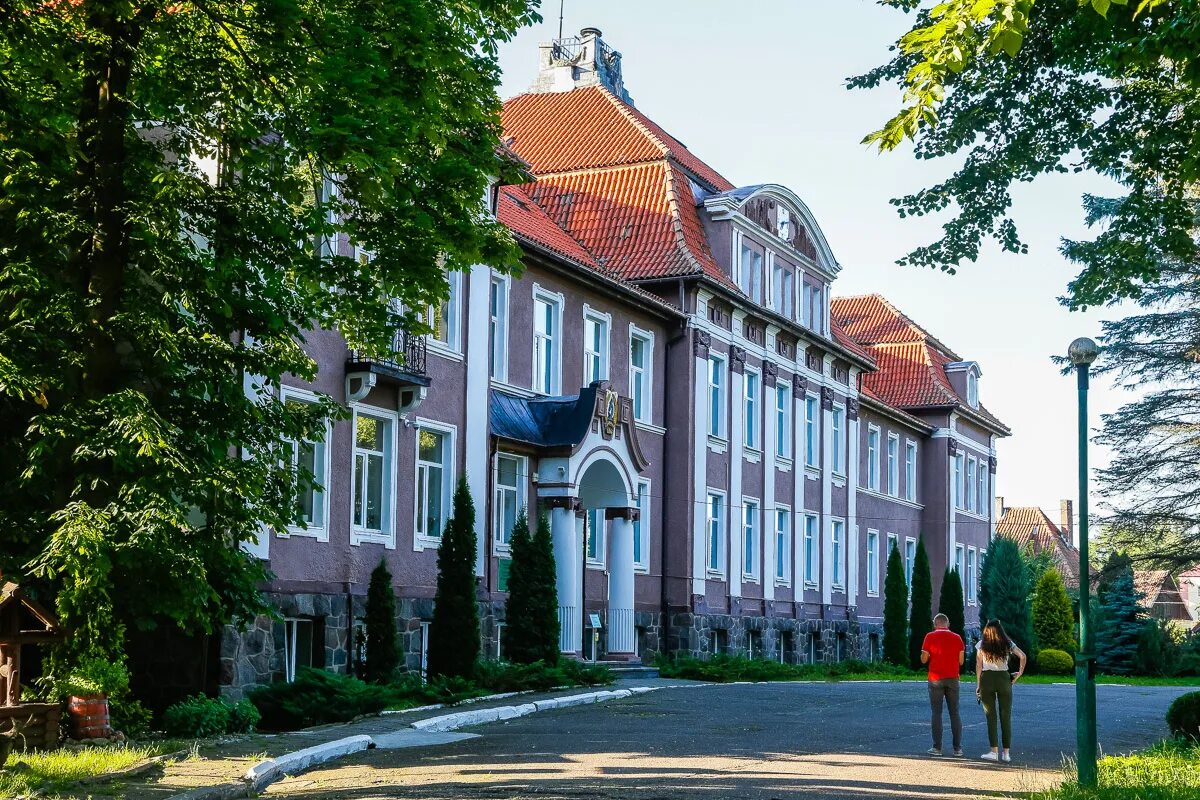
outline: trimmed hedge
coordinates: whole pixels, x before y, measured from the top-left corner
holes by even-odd
[[[185,738],[203,738],[229,733],[244,733],[253,731],[260,720],[259,711],[249,700],[242,700],[233,705],[223,700],[196,695],[179,702],[167,708],[163,716],[164,731],[170,736]]]
[[[704,661],[689,657],[678,657],[673,660],[661,656],[656,664],[662,677],[721,682],[749,681],[755,682],[834,679],[868,675],[901,679],[909,679],[923,675],[910,669],[881,662],[865,662],[853,660],[827,664],[784,664],[776,661],[749,659],[743,657],[717,654]]]
[[[1173,701],[1166,715],[1166,722],[1173,735],[1200,741],[1200,691],[1188,693],[1180,696]]]
[[[1050,648],[1040,651],[1037,657],[1037,668],[1040,673],[1051,675],[1069,675],[1074,669],[1074,661],[1072,656],[1064,651]]]

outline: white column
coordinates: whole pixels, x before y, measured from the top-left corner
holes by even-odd
[[[610,655],[633,654],[636,648],[636,634],[634,622],[634,554],[633,543],[634,529],[631,520],[625,517],[618,517],[611,520],[608,532],[608,587],[607,650]]]
[[[477,508],[476,521],[477,552],[476,557],[476,575],[486,575],[486,561],[489,545],[487,529],[490,516],[489,468],[488,461],[489,428],[488,397],[490,372],[488,355],[489,345],[489,296],[492,270],[487,265],[474,265],[470,272],[468,302],[464,315],[467,322],[466,336],[465,437],[465,467],[469,488]]]
[[[948,547],[947,551],[949,559],[953,559],[956,552],[957,539],[956,528],[956,519],[957,513],[955,501],[955,468],[957,456],[957,447],[954,451],[949,449],[950,445],[958,444],[951,438],[948,442],[947,449],[948,457],[947,461],[948,499],[948,530],[947,539]],[[951,429],[951,437],[953,437],[953,429]],[[964,472],[965,470],[965,458],[964,460]]]
[[[762,404],[764,411],[763,439],[762,443],[763,485],[760,528],[763,535],[763,554],[761,574],[764,600],[773,600],[775,596],[776,524],[775,502],[776,464],[776,421],[777,409],[775,393],[777,387],[774,381],[769,387],[763,379]],[[764,378],[766,370],[764,365]]]
[[[556,507],[551,510],[551,533],[556,569],[556,585],[559,607],[560,639],[560,650],[565,653],[582,652],[582,637],[580,599],[580,571],[581,547],[578,543],[575,515],[570,507]]]
[[[728,504],[729,510],[727,565],[730,597],[740,597],[743,554],[741,539],[744,520],[744,512],[742,496],[742,475],[744,459],[744,409],[745,405],[744,374],[740,368],[736,372],[730,369],[730,421],[729,444],[730,480]],[[734,354],[731,350],[730,359],[731,368],[734,363]]]
[[[694,347],[693,444],[693,499],[692,510],[693,532],[692,595],[704,596],[707,570],[707,533],[706,528],[707,506],[708,398],[709,365],[708,356],[708,334],[696,330]]]
[[[847,469],[847,528],[849,565],[848,580],[848,604],[856,607],[860,575],[859,533],[856,516],[857,492],[859,485],[859,455],[860,451],[859,424],[856,400],[850,399],[848,403],[848,421],[849,451]],[[856,408],[852,416],[849,411],[852,405]],[[855,383],[852,370],[851,384]]]
[[[793,377],[793,477],[794,481],[792,526],[793,546],[793,594],[795,602],[804,602],[804,547],[805,491],[807,480],[805,457],[805,410],[804,401],[805,393],[797,389],[801,378],[798,371]]]
[[[833,571],[832,544],[832,520],[831,516],[832,496],[832,453],[833,449],[832,430],[832,407],[827,402],[825,397],[827,390],[823,387],[821,401],[821,418],[822,422],[821,439],[822,443],[821,462],[821,480],[822,484],[820,533],[822,557],[821,562],[821,589],[822,604],[831,605],[832,597]]]

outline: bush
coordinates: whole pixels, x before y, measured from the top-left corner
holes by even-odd
[[[920,674],[905,667],[876,662],[846,661],[830,664],[783,664],[776,661],[747,659],[743,657],[718,654],[705,661],[689,657],[678,657],[672,660],[662,655],[656,662],[662,677],[709,681],[718,683],[739,681],[762,682],[772,681],[825,680],[864,675],[880,675],[903,679],[916,677]]]
[[[349,721],[360,715],[378,713],[392,703],[410,698],[391,686],[380,686],[366,683],[356,678],[315,669],[306,668],[299,671],[294,682],[279,682],[251,691],[249,698],[261,716],[262,727],[272,730],[292,730],[320,724]]]
[[[1200,691],[1188,693],[1180,696],[1173,701],[1166,715],[1166,722],[1173,735],[1200,741]]]
[[[980,620],[998,619],[1011,639],[1031,657],[1035,657],[1037,649],[1033,628],[1030,598],[1033,588],[1030,571],[1016,544],[1011,540],[1001,537],[992,542],[979,574]]]
[[[1075,651],[1074,633],[1074,618],[1073,607],[1062,579],[1056,569],[1050,568],[1043,573],[1036,586],[1032,607],[1033,627],[1038,647],[1068,652]]]
[[[230,726],[231,706],[222,700],[196,695],[179,702],[167,708],[163,716],[164,729],[168,736],[187,738],[202,738],[219,735],[226,732]]]
[[[612,672],[605,667],[585,664],[572,660],[564,659],[554,664],[547,664],[541,661],[530,664],[515,664],[500,662],[481,662],[477,667],[476,684],[490,693],[498,693],[516,691],[545,691],[566,686],[579,685],[606,685],[614,680]]]
[[[921,654],[923,647],[925,636],[933,630],[932,583],[930,564],[922,536],[919,538],[914,559],[911,581],[908,652],[909,666],[916,671],[921,668]]]
[[[107,657],[92,656],[81,659],[75,668],[55,684],[55,693],[65,697],[69,696],[84,697],[93,695],[120,696],[127,693],[129,685],[129,672],[124,664]]]
[[[480,651],[480,627],[476,591],[475,559],[476,555],[475,510],[467,482],[465,475],[460,479],[453,497],[453,515],[446,524],[438,551],[438,572],[433,619],[430,627],[427,669],[429,676],[455,676],[468,679],[472,676]],[[370,659],[370,645],[368,641],[368,663]]]
[[[948,617],[950,630],[957,634],[966,642],[965,623],[965,607],[962,580],[956,568],[948,566],[944,574],[939,596],[938,611]]]
[[[1152,676],[1173,676],[1179,673],[1181,657],[1180,649],[1176,642],[1170,623],[1164,620],[1150,619],[1145,622],[1138,640],[1135,662],[1137,674]]]
[[[530,532],[526,511],[521,510],[511,534],[511,557],[506,606],[507,623],[504,634],[505,658],[516,663],[530,664],[540,662],[553,665],[559,658],[559,623],[555,565],[549,520],[544,513],[538,516],[536,532]]]
[[[908,589],[903,560],[898,549],[898,545],[894,544],[888,556],[885,577],[883,655],[886,662],[899,666],[906,666],[908,662],[908,618],[907,614],[908,602]]]
[[[393,677],[399,662],[396,627],[395,596],[392,584],[392,577],[382,558],[371,574],[366,603],[365,622],[367,645],[367,661],[365,667],[365,678],[374,683],[386,683]]]
[[[230,707],[230,714],[229,723],[226,729],[226,733],[248,733],[253,732],[261,720],[261,714],[249,699],[242,699]]]
[[[1050,648],[1039,651],[1037,658],[1037,667],[1039,672],[1050,675],[1068,675],[1074,670],[1074,662],[1072,656],[1066,652],[1058,649]]]

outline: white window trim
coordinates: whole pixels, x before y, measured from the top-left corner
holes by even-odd
[[[842,478],[843,482],[848,473],[848,419],[845,404],[834,403],[831,413],[831,445],[833,449],[830,460],[832,474],[837,477]],[[840,425],[834,428],[834,419],[840,414],[841,421]],[[841,462],[840,468],[834,466],[835,460],[840,457]]]
[[[772,573],[776,585],[786,587],[791,585],[791,576],[794,548],[795,517],[790,506],[782,503],[776,503],[771,534],[775,539],[775,557],[777,561],[782,558],[784,576],[777,575],[776,563],[772,565]],[[787,514],[787,526],[784,532],[784,539],[786,551],[781,553],[778,544],[778,515],[780,511]],[[788,402],[791,402],[790,393]]]
[[[419,432],[422,428],[448,435],[448,453],[445,457],[446,462],[443,468],[443,473],[446,477],[446,487],[444,491],[443,504],[447,520],[453,516],[452,502],[457,480],[457,444],[458,430],[456,426],[424,418],[415,418],[414,421],[413,466],[412,480],[416,480],[420,446]],[[414,551],[418,552],[428,548],[436,550],[440,546],[441,538],[417,534],[417,518],[421,511],[415,504],[416,493],[414,489],[413,529],[414,535]]]
[[[755,456],[761,456],[763,448],[762,436],[763,422],[762,408],[763,396],[763,383],[760,369],[748,367],[744,368],[743,383],[743,411],[742,416],[744,448],[747,457],[753,461]],[[750,391],[751,382],[748,378],[752,374],[756,379],[757,395],[754,399],[754,413],[752,418],[750,406],[751,402]],[[753,418],[753,430],[756,440],[752,443],[746,434]]]
[[[955,555],[954,566],[959,575],[960,581],[965,583],[966,577],[966,546],[960,542],[955,545]],[[958,558],[961,553],[961,560]]]
[[[305,528],[293,524],[287,526],[286,530],[276,532],[278,537],[300,536],[309,537],[321,542],[329,542],[330,498],[330,486],[332,446],[332,425],[330,420],[325,418],[325,435],[322,448],[323,456],[321,467],[323,474],[316,476],[322,488],[320,493],[323,495],[321,519]],[[310,404],[319,402],[319,396],[313,391],[284,385],[280,387],[280,401],[285,402],[291,399]]]
[[[822,418],[819,395],[808,391],[805,396],[805,402],[803,406],[805,415],[805,450],[804,457],[806,471],[810,471],[815,474],[819,472],[821,456],[821,432]],[[808,400],[813,400],[815,408],[811,430],[808,424]],[[811,449],[814,461],[809,463],[808,456]]]
[[[867,484],[866,489],[876,493],[880,493],[880,477],[882,456],[881,449],[882,440],[880,426],[869,423],[868,427],[866,453],[867,457],[867,467],[866,472]],[[876,441],[874,465],[871,462],[871,447],[872,433]]]
[[[520,454],[502,451],[496,451],[493,455],[491,469],[492,467],[491,498],[492,546],[493,554],[506,556],[511,553],[511,543],[503,543],[499,541],[496,525],[498,521],[499,505],[497,496],[499,489],[499,463],[501,458],[510,458],[518,462],[516,491],[517,499],[517,514],[520,515],[522,509],[528,509],[528,487],[529,461],[528,457]],[[530,520],[526,519],[529,524],[536,525],[537,519]]]
[[[600,363],[599,376],[596,380],[611,380],[611,351],[612,317],[610,313],[598,311],[585,303],[583,307],[583,356],[582,367],[586,372],[590,345],[587,334],[587,322],[592,322],[600,326],[602,339],[598,355]],[[585,373],[583,377],[586,385],[592,382]]]
[[[725,491],[708,487],[705,494],[705,562],[706,574],[711,577],[725,579],[728,560],[727,544],[730,515],[728,495]],[[719,534],[717,538],[719,568],[713,568],[710,561],[711,545],[711,518],[709,514],[710,499],[714,496],[721,498],[722,515]]]
[[[905,452],[906,460],[910,447],[913,454],[913,467],[910,481],[907,469],[907,459],[906,462],[905,481],[906,481],[904,501],[916,503],[917,499],[916,485],[918,481],[919,469],[919,443],[911,439],[905,438]]]
[[[502,318],[498,320],[496,337],[489,341],[489,361],[496,350],[498,341],[500,346],[500,355],[498,359],[500,368],[496,374],[490,376],[490,379],[502,383],[507,383],[509,376],[509,339],[511,308],[510,298],[511,288],[511,278],[506,275],[493,275],[490,280],[489,287],[489,327],[491,321],[490,297],[491,286],[500,286],[503,308]]]
[[[758,498],[743,496],[739,521],[738,554],[743,581],[758,583],[761,572],[761,558],[762,552],[761,539],[763,531],[762,516],[762,505]],[[748,572],[745,568],[746,512],[751,506],[756,510],[752,544],[751,561],[752,569]]]
[[[887,449],[884,456],[887,463],[889,484],[886,493],[893,498],[899,498],[900,471],[901,467],[900,438],[898,433],[889,432],[887,439]],[[895,442],[895,459],[891,458],[892,446]]]
[[[881,566],[882,560],[879,551],[880,535],[880,531],[868,528],[865,542],[866,546],[867,575],[866,594],[871,597],[878,597],[880,593]],[[875,567],[873,571],[869,568],[870,562],[870,543],[873,534],[876,542]],[[872,589],[872,577],[874,584],[874,589]]]
[[[911,592],[911,579],[912,577],[911,570],[915,569],[915,558],[917,550],[917,539],[913,537],[904,537],[904,550],[902,554],[903,563],[906,580],[908,586]],[[908,545],[912,543],[913,551],[913,559],[911,569],[908,563]]]
[[[977,478],[978,462],[974,455],[968,454],[965,462],[964,485],[964,510],[969,514],[976,514],[975,503],[977,492]]]
[[[548,391],[542,391],[535,388],[537,376],[537,346],[536,319],[533,326],[531,346],[531,376],[530,387],[536,396],[556,396],[562,393],[562,355],[565,338],[563,328],[565,297],[562,293],[545,289],[535,282],[532,288],[532,296],[535,304],[534,309],[536,314],[536,302],[540,300],[553,305],[555,321],[557,327],[552,340],[556,344],[552,366],[552,386],[548,387]]]
[[[845,517],[830,517],[830,557],[832,562],[830,567],[831,585],[831,590],[840,593],[845,593],[848,582],[848,528]],[[838,560],[834,555],[834,528],[840,522],[842,529],[842,534],[840,538],[840,557],[842,572],[839,582],[838,569]]]
[[[635,416],[635,423],[642,425],[653,425],[654,411],[654,346],[655,342],[654,333],[640,328],[630,322],[629,329],[629,369],[628,373],[629,395],[634,401],[634,407],[636,411],[636,399],[633,394],[633,380],[634,368],[632,358],[632,345],[635,338],[644,341],[645,362],[642,368],[644,397],[643,408],[645,415],[640,418]]]
[[[800,534],[804,547],[804,556],[803,563],[805,568],[804,583],[805,587],[815,589],[819,587],[821,575],[820,558],[820,514],[807,512],[804,515],[804,522]],[[813,521],[813,535],[810,543],[807,535],[809,519]],[[810,579],[808,573],[810,562],[813,568],[812,572],[814,577]]]
[[[593,511],[598,512],[601,524],[600,537],[597,541],[597,556],[593,557],[589,554],[585,543],[585,568],[596,570],[604,570],[606,566],[608,523],[604,507],[596,509],[588,509],[584,516]],[[593,539],[596,535],[593,526],[588,525],[588,529],[592,532]]]
[[[350,479],[351,497],[347,512],[350,525],[350,542],[352,546],[364,543],[381,543],[388,549],[394,549],[396,544],[395,525],[397,507],[396,492],[397,475],[399,414],[392,410],[356,403],[350,406],[352,414]],[[374,417],[388,421],[391,459],[384,477],[384,493],[387,497],[382,522],[383,532],[378,532],[356,526],[354,520],[353,476],[357,418],[361,415]]]
[[[638,479],[635,487],[638,491],[638,499],[641,499],[641,487],[645,486],[645,508],[641,508],[640,501],[638,507],[639,511],[638,528],[637,534],[642,541],[642,549],[643,562],[634,561],[634,572],[644,574],[649,574],[650,568],[650,532],[651,514],[652,484],[649,479]]]
[[[462,360],[462,310],[464,289],[463,284],[463,272],[456,270],[452,270],[447,273],[447,280],[450,287],[450,296],[447,300],[451,319],[449,323],[449,342],[443,343],[432,334],[426,334],[428,351],[433,354],[449,358],[453,360]],[[426,308],[427,316],[430,308]]]
[[[774,412],[776,419],[776,442],[772,445],[776,447],[776,460],[777,468],[785,470],[793,464],[794,428],[793,412],[794,408],[794,401],[790,382],[778,381],[774,393]],[[778,404],[779,398],[781,393],[785,402],[781,410]],[[783,452],[779,452],[778,447],[780,436],[784,444]]]
[[[964,502],[964,495],[966,460],[965,453],[959,451],[951,461],[952,487],[952,496],[951,501],[956,511],[965,511]]]
[[[728,442],[727,428],[728,422],[729,371],[727,359],[723,354],[709,354],[706,380],[707,386],[706,409],[706,431],[710,446],[716,444],[724,452]],[[713,434],[712,415],[712,393],[714,388],[718,389],[718,416],[716,428],[717,432]],[[712,373],[714,361],[720,365],[721,384],[717,387],[712,383]]]
[[[980,569],[979,565],[978,550],[974,547],[970,545],[967,549],[967,556],[966,567],[967,575],[963,578],[965,593],[967,596],[967,606],[974,606],[977,604],[976,587],[978,582],[977,577]]]

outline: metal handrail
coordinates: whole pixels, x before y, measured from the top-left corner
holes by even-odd
[[[393,336],[390,349],[391,357],[371,357],[358,350],[351,350],[350,360],[356,362],[372,362],[417,375],[427,375],[427,339],[425,335],[412,333],[398,327]]]

